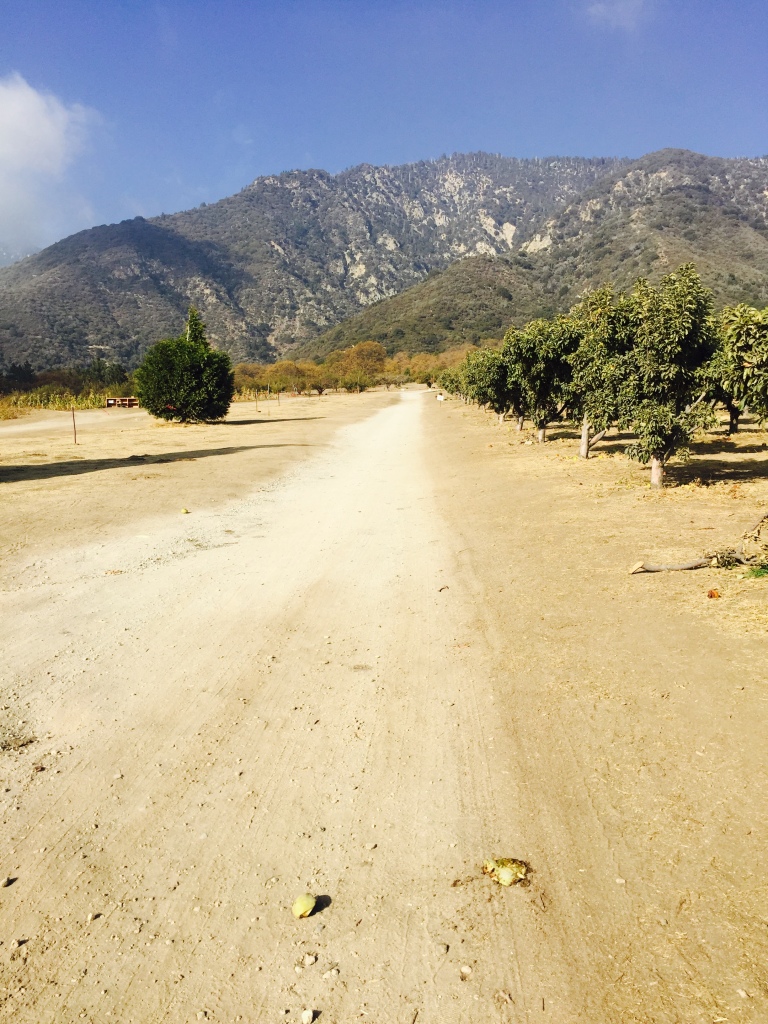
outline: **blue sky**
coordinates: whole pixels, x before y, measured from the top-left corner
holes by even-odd
[[[235,192],[259,175],[297,167],[321,167],[334,172],[360,162],[396,163],[479,149],[516,156],[577,155],[638,155],[670,145],[719,156],[768,154],[768,5],[756,1],[668,0],[342,0],[171,0],[161,3],[132,0],[3,0],[0,30],[0,241],[21,247],[45,244],[84,226],[191,207]]]

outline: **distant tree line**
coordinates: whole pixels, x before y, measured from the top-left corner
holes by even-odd
[[[128,395],[132,393],[133,385],[132,377],[123,365],[96,358],[86,365],[52,370],[35,371],[28,360],[22,364],[12,363],[0,374],[0,396],[9,396],[6,400],[20,407],[60,408],[102,406],[106,395]]]
[[[493,410],[502,421],[511,413],[520,427],[529,419],[544,442],[549,424],[568,420],[581,426],[580,455],[585,458],[611,427],[617,427],[635,436],[627,448],[627,456],[651,467],[651,485],[662,487],[665,467],[672,456],[686,458],[694,432],[714,426],[718,402],[728,411],[730,432],[738,431],[740,417],[748,410],[761,418],[768,417],[768,309],[761,310],[742,304],[714,313],[712,293],[703,286],[694,265],[688,263],[654,287],[641,277],[628,294],[615,291],[609,283],[585,295],[568,313],[509,329],[499,350],[471,350],[461,365],[443,372],[438,381],[445,390]]]
[[[237,394],[244,398],[262,393],[322,394],[329,391],[341,390],[359,392],[375,386],[400,386],[412,382],[433,384],[441,372],[461,359],[470,346],[440,354],[426,353],[400,353],[388,358],[385,346],[373,341],[364,341],[347,348],[332,351],[321,361],[299,361],[283,360],[270,364],[256,364],[242,363],[235,366],[235,383]]]

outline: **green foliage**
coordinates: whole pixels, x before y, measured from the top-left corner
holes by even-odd
[[[0,394],[7,393],[18,390],[24,390],[34,387],[36,380],[36,375],[28,359],[23,364],[11,363],[6,372],[0,375]]]
[[[497,414],[503,416],[513,407],[519,415],[521,401],[519,388],[509,372],[509,365],[500,351],[489,349],[479,349],[468,354],[463,368],[462,379],[465,395],[481,405],[487,407]]]
[[[577,345],[568,357],[572,370],[568,399],[571,415],[578,420],[585,418],[591,430],[595,432],[606,430],[620,418],[620,392],[627,370],[627,356],[632,344],[631,302],[624,295],[616,294],[612,286],[607,285],[589,293],[572,309],[570,314],[578,340]]]
[[[382,344],[390,354],[400,351],[410,353],[425,351],[436,352],[464,343],[477,344],[502,337],[511,322],[521,325],[534,316],[551,315],[555,308],[551,297],[543,296],[535,281],[513,260],[485,256],[473,256],[450,265],[444,272],[430,275],[426,280],[392,297],[373,304],[360,313],[301,347],[303,353],[322,356],[331,350],[372,338]]]
[[[536,319],[520,330],[512,328],[505,336],[502,353],[508,368],[510,387],[519,397],[519,414],[531,419],[540,431],[561,415],[568,403],[572,371],[569,358],[576,349],[579,339],[576,323],[568,316],[559,316],[552,320]]]
[[[437,377],[437,384],[450,395],[459,395],[463,393],[462,389],[464,385],[462,371],[458,368],[455,367],[442,370]]]
[[[135,373],[137,393],[142,405],[153,415],[159,418],[189,422],[218,420],[226,416],[234,393],[234,378],[228,354],[211,349],[205,335],[205,330],[196,310],[190,308],[186,331],[180,337],[159,341],[148,350],[142,363]]]
[[[768,309],[758,310],[739,303],[736,307],[723,309],[721,320],[721,343],[710,366],[710,376],[714,376],[725,403],[729,399],[741,411],[747,406],[763,418],[768,417]]]
[[[700,390],[702,373],[716,346],[716,334],[712,316],[712,295],[702,284],[694,266],[689,264],[663,278],[658,287],[653,287],[645,280],[639,279],[631,295],[631,318],[633,341],[620,394],[621,418],[637,434],[637,440],[626,450],[630,457],[644,463],[655,461],[663,466],[673,453],[685,457],[693,431],[713,421],[711,410],[700,402],[707,395]]]
[[[76,366],[36,373],[29,362],[22,364],[11,364],[4,374],[0,374],[0,393],[17,393],[22,394],[35,392],[35,396],[28,404],[38,407],[51,407],[46,401],[47,397],[53,395],[77,397],[85,394],[89,395],[110,393],[118,395],[131,393],[132,382],[124,366],[97,358],[85,367]]]

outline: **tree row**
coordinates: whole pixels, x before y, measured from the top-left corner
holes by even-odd
[[[629,293],[616,292],[609,283],[585,295],[568,313],[508,330],[499,350],[483,349],[469,352],[461,366],[442,372],[438,382],[448,392],[487,407],[503,418],[514,415],[520,428],[529,419],[544,442],[548,425],[565,420],[581,424],[580,456],[585,457],[612,426],[634,434],[626,454],[644,464],[650,463],[652,487],[663,486],[665,465],[674,456],[686,458],[694,432],[716,425],[715,407],[720,403],[728,412],[731,433],[737,431],[740,417],[748,410],[762,419],[768,416],[768,312],[741,304],[715,313],[711,292],[703,286],[694,265],[686,264],[654,286],[640,278]]]

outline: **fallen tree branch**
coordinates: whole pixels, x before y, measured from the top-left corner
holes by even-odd
[[[734,547],[719,550],[692,561],[680,564],[662,565],[647,564],[641,561],[634,564],[630,570],[629,574],[693,570],[708,567],[729,567],[735,564],[746,566],[756,566],[764,563],[766,559],[765,545],[762,551],[750,556],[743,553],[745,540],[759,541],[761,528],[768,518],[768,513],[763,513],[753,526],[744,532],[741,539]]]
[[[674,565],[652,565],[642,562],[637,562],[630,570],[630,574],[634,574],[642,572],[652,572],[675,571],[691,570],[710,566],[712,558],[706,558],[686,563]]]
[[[761,526],[768,518],[768,512],[762,515],[751,528],[743,533],[742,538],[747,539],[754,535],[758,534]]]

